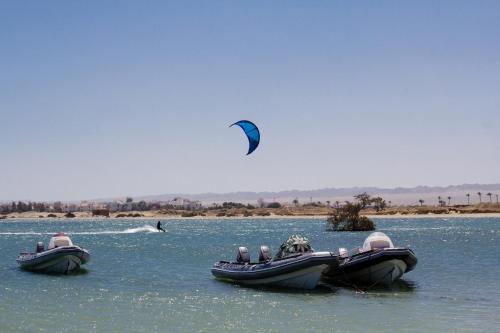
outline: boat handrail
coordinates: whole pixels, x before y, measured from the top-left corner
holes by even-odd
[[[271,260],[269,261],[278,261],[287,259],[294,258],[298,257],[306,253],[294,253],[296,254],[291,254],[284,257],[277,258],[275,257]]]
[[[349,257],[356,254],[359,254],[361,249],[360,247],[357,247],[350,249],[348,252]]]

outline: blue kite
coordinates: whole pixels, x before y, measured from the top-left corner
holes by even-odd
[[[246,120],[241,120],[229,126],[231,127],[235,125],[238,125],[245,133],[248,139],[249,143],[249,147],[248,151],[246,155],[248,155],[252,153],[258,146],[260,141],[260,134],[259,130],[255,124],[250,121]]]

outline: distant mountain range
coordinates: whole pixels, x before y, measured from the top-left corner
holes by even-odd
[[[290,202],[297,198],[300,202],[319,201],[328,201],[333,202],[337,201],[351,200],[354,195],[365,192],[373,196],[380,196],[394,204],[418,204],[418,200],[422,199],[428,204],[437,204],[439,195],[445,202],[451,196],[451,204],[460,204],[467,203],[466,193],[470,193],[470,202],[473,203],[479,202],[479,197],[476,192],[482,192],[482,202],[489,202],[490,199],[486,193],[492,193],[492,201],[496,203],[496,198],[495,194],[500,194],[500,184],[463,184],[461,185],[452,185],[443,187],[439,186],[420,186],[408,188],[403,187],[391,188],[367,187],[333,188],[326,188],[314,190],[293,190],[274,192],[256,192],[244,191],[225,193],[215,193],[185,194],[179,193],[134,197],[135,201],[141,200],[150,201],[167,201],[177,197],[201,201],[206,204],[209,203],[229,201],[248,203],[254,203],[260,198],[268,201]]]
[[[500,195],[500,183],[496,184],[468,184],[444,186],[426,186],[387,188],[373,187],[326,188],[313,190],[290,190],[274,192],[267,191],[263,192],[242,191],[223,193],[204,193],[196,194],[176,193],[142,196],[133,196],[134,201],[169,201],[179,197],[192,200],[200,200],[203,204],[220,203],[229,201],[254,204],[260,198],[267,202],[275,201],[282,202],[291,202],[296,198],[302,203],[313,201],[329,202],[352,200],[354,195],[365,192],[373,196],[380,196],[394,205],[401,204],[409,205],[418,204],[420,199],[424,200],[425,204],[436,205],[439,197],[447,203],[450,196],[450,204],[463,204],[467,203],[466,193],[470,193],[470,204],[479,202],[478,192],[482,192],[482,202],[490,202],[490,198],[486,193],[492,193],[491,201],[496,203],[496,195]],[[87,200],[93,202],[107,202],[125,200],[125,197],[116,197],[114,198],[104,198]],[[66,201],[63,198],[63,202],[79,203],[79,201]],[[9,200],[1,200],[1,204],[9,203]]]

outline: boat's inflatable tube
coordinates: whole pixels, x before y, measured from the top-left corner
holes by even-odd
[[[90,255],[88,251],[77,246],[64,246],[62,247],[57,247],[46,251],[35,253],[21,253],[16,260],[21,268],[28,270],[52,273],[67,273],[72,270],[79,268],[83,264],[89,261]]]
[[[321,273],[328,267],[338,267],[338,258],[333,252],[311,252],[291,256],[280,259],[274,259],[263,263],[235,262],[219,261],[214,264],[212,270],[212,274],[217,278],[243,284],[256,285],[274,285],[284,287],[310,289],[315,288],[321,276]],[[239,252],[245,253],[245,249],[240,248]]]

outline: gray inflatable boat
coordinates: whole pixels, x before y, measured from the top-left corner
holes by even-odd
[[[301,242],[308,240],[304,238],[299,239],[300,236],[291,236],[284,244],[275,258],[271,258],[269,247],[261,245],[258,262],[251,262],[249,253],[246,247],[239,247],[236,262],[220,261],[215,263],[212,268],[212,274],[219,279],[247,285],[262,286],[267,286],[269,285],[290,288],[309,289],[314,289],[317,285],[321,277],[322,272],[331,267],[338,267],[339,262],[337,256],[331,252],[316,252],[307,244]]]
[[[343,285],[351,285],[368,286],[383,285],[388,286],[408,272],[412,271],[415,267],[417,263],[417,258],[411,249],[395,247],[389,237],[381,232],[374,232],[367,237],[362,248],[356,249],[351,252],[344,248],[339,248],[339,267],[327,269],[323,274],[325,280]]]
[[[70,238],[65,233],[58,233],[52,237],[47,250],[45,250],[42,242],[37,243],[36,253],[21,252],[16,261],[17,261],[21,268],[28,270],[49,273],[59,273],[66,274],[78,268],[89,261],[90,255],[88,251],[73,244]]]

